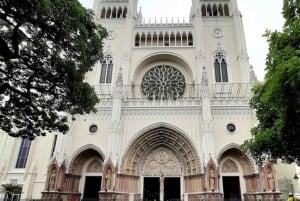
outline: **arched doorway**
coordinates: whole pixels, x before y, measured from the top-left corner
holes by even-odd
[[[178,130],[169,126],[158,124],[157,127],[145,130],[130,143],[122,159],[120,170],[123,175],[129,175],[137,177],[135,190],[140,193],[142,198],[150,200],[176,200],[183,199],[183,193],[187,192],[198,191],[202,188],[202,180],[194,176],[201,174],[201,164],[197,149],[195,148],[194,144],[188,137]],[[118,189],[123,191],[127,189]]]
[[[143,166],[142,173],[142,178],[143,176],[142,183],[143,187],[142,198],[149,200],[180,200],[181,198],[182,184],[181,186],[182,176],[182,166],[181,164],[172,150],[162,146],[150,152]]]
[[[223,152],[223,153],[219,160],[220,160],[220,189],[223,194],[224,201],[238,201],[243,200],[243,195],[249,190],[245,187],[251,185],[246,185],[245,177],[251,180],[255,172],[254,171],[254,165],[252,161],[248,157],[248,156],[243,153],[238,149],[233,147]]]
[[[97,199],[99,198],[99,193],[101,186],[103,166],[103,161],[99,160],[100,158],[97,157],[93,157],[84,163],[82,173],[82,178],[80,181],[80,192],[82,192],[82,201],[86,200]]]
[[[69,173],[79,178],[79,180],[73,184],[73,191],[81,192],[81,200],[83,201],[88,200],[99,199],[99,192],[101,188],[101,184],[103,172],[103,165],[104,159],[102,153],[95,147],[87,145],[76,152],[73,156],[69,166]]]

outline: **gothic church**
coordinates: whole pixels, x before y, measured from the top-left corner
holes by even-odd
[[[250,131],[256,121],[254,112],[248,105],[251,94],[251,88],[257,79],[249,62],[241,14],[237,5],[237,0],[192,0],[189,22],[156,19],[149,22],[145,22],[141,11],[137,8],[138,0],[94,0],[95,21],[107,29],[109,36],[104,42],[104,61],[95,65],[93,71],[86,74],[86,81],[95,88],[100,100],[95,114],[73,116],[69,118],[70,130],[66,135],[52,133],[32,141],[2,137],[1,142],[6,148],[2,150],[4,158],[0,165],[0,184],[14,182],[23,185],[21,198],[43,198],[51,200],[73,201],[88,200],[116,200],[136,201],[141,199],[161,201],[180,200],[188,201],[211,200],[241,200],[250,201],[267,199],[274,200],[279,199],[279,193],[274,166],[268,162],[258,167],[251,156],[240,151],[239,146],[247,139],[251,137]]]

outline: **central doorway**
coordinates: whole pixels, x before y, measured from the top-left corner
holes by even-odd
[[[224,201],[241,201],[241,194],[240,187],[239,176],[223,176],[223,187],[224,197]]]
[[[145,177],[144,180],[144,186],[143,193],[143,197],[145,201],[159,201],[160,199],[160,178],[158,177]]]
[[[101,183],[102,177],[100,176],[86,176],[85,181],[84,192],[82,201],[89,200],[99,200],[99,192],[101,187]]]
[[[180,178],[175,178],[171,177],[171,178],[166,177],[165,179],[164,177],[164,201],[180,201],[180,194],[181,196],[180,187]]]

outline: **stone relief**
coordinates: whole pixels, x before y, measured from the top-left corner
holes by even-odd
[[[181,172],[179,163],[176,157],[172,154],[166,151],[167,150],[160,149],[149,157],[146,162],[144,168],[144,174],[159,174],[164,173],[164,175],[173,174],[180,174]]]
[[[227,159],[223,165],[222,168],[222,172],[227,173],[234,173],[239,172],[238,167],[235,162],[230,159]]]
[[[218,28],[216,28],[214,29],[212,34],[214,38],[222,38],[224,35],[222,29]]]
[[[93,172],[101,172],[102,170],[102,168],[100,162],[96,160],[93,161],[89,164],[87,168],[87,172],[90,172],[88,173]]]

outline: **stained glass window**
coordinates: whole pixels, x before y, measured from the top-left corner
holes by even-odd
[[[29,152],[31,144],[31,140],[27,139],[22,139],[22,140],[20,148],[18,157],[16,165],[16,168],[25,168]]]
[[[147,72],[143,78],[142,83],[142,91],[146,98],[150,100],[175,100],[181,97],[184,93],[186,85],[185,79],[182,73],[177,69],[171,66],[165,65],[161,65],[153,68]]]
[[[111,83],[112,81],[113,65],[113,60],[111,55],[106,55],[104,58],[103,62],[101,66],[100,83],[100,84]]]
[[[228,78],[227,65],[225,58],[225,56],[221,53],[217,53],[215,56],[214,64],[215,78],[216,82],[228,82]]]

